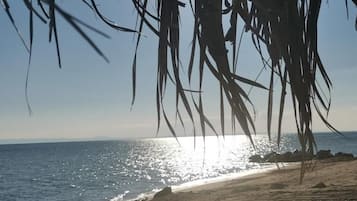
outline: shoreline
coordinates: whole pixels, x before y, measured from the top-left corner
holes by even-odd
[[[269,200],[357,200],[357,160],[344,161],[323,160],[325,161],[313,161],[311,168],[306,170],[304,179],[302,185],[299,184],[300,170],[300,163],[289,163],[279,169],[273,168],[267,169],[257,173],[248,173],[242,176],[228,177],[222,180],[218,180],[197,185],[187,186],[181,189],[173,187],[171,192],[158,195],[154,194],[149,197],[144,197],[133,199],[139,201],[194,201],[218,201],[216,200],[225,201],[242,200],[246,201]]]
[[[224,182],[232,180],[240,179],[257,175],[265,174],[278,169],[276,165],[274,164],[270,164],[265,167],[258,169],[254,169],[244,170],[240,172],[230,173],[211,178],[202,179],[194,181],[187,182],[179,185],[171,186],[173,193],[185,192],[188,190],[197,188],[208,185]],[[285,167],[290,166],[296,165],[297,164],[291,163],[292,164],[286,163],[280,164]]]
[[[190,191],[191,189],[200,188],[198,187],[219,183],[234,180],[252,176],[257,175],[264,174],[273,171],[277,169],[277,166],[274,164],[267,163],[266,166],[258,169],[254,169],[244,170],[239,172],[231,173],[226,174],[215,177],[202,179],[191,181],[176,185],[170,186],[166,186],[171,188],[173,193],[178,193]],[[123,201],[147,201],[152,200],[155,194],[163,190],[163,188],[155,190],[154,190],[147,192],[140,193],[139,195],[133,198],[124,199]],[[280,166],[290,166],[295,165],[298,163],[280,163]]]

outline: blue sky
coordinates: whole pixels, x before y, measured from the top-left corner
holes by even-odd
[[[28,116],[24,92],[28,56],[3,10],[0,11],[1,36],[0,47],[0,139],[65,138],[122,137],[155,137],[156,124],[155,87],[157,38],[147,30],[139,50],[137,94],[137,101],[130,112],[131,92],[131,65],[135,44],[133,34],[119,32],[106,27],[81,1],[59,1],[60,6],[81,19],[92,24],[110,35],[112,39],[106,39],[93,33],[87,32],[109,58],[109,64],[99,57],[87,43],[65,22],[58,16],[59,37],[62,56],[63,68],[58,68],[54,42],[49,45],[47,26],[36,20],[34,42],[29,85],[29,97],[33,112],[32,116]],[[352,4],[350,8],[350,20],[347,19],[344,3],[339,1],[329,1],[329,5],[324,2],[319,21],[319,50],[326,68],[334,84],[332,95],[332,107],[329,119],[339,130],[357,130],[357,93],[354,92],[357,85],[357,33],[354,29],[354,20],[357,14],[356,9]],[[134,28],[136,16],[133,7],[126,1],[101,1],[101,8],[108,17],[120,24]],[[258,56],[252,47],[249,34],[245,34],[239,58],[239,72],[253,79],[261,67]],[[218,125],[218,102],[216,82],[208,75],[204,82],[205,103],[207,112],[213,123]],[[182,28],[181,39],[181,52],[183,64],[187,64],[187,59],[190,46],[192,21],[190,10],[187,6],[181,10],[181,24]],[[266,132],[266,92],[256,89],[251,94],[257,110],[256,125],[258,132]],[[28,15],[21,1],[12,1],[11,8],[17,24],[28,42]],[[284,126],[284,132],[294,132],[295,127],[293,123],[291,105],[287,104]],[[312,127],[316,131],[327,131],[325,127],[316,118]],[[172,93],[168,93],[166,105],[169,108],[174,105]],[[163,123],[159,136],[169,135],[168,130]],[[268,72],[264,72],[260,81],[266,85]]]

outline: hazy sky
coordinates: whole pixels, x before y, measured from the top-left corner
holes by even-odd
[[[111,63],[107,63],[58,15],[59,38],[62,57],[63,69],[58,69],[55,45],[48,43],[48,27],[35,18],[35,33],[29,85],[29,97],[33,112],[32,117],[28,115],[24,92],[28,55],[17,36],[4,11],[0,11],[0,123],[0,139],[49,138],[133,137],[155,137],[156,122],[155,93],[157,38],[146,30],[139,52],[138,68],[137,101],[130,112],[131,91],[131,64],[133,57],[135,42],[133,35],[108,29],[81,1],[58,1],[62,7],[76,16],[109,34],[112,38],[106,39],[91,32],[87,32],[109,58]],[[350,5],[350,19],[348,21],[343,1],[329,1],[329,4],[323,3],[319,21],[319,46],[320,54],[334,84],[332,95],[332,107],[329,119],[339,130],[357,130],[357,94],[354,90],[357,86],[357,33],[354,29],[354,21],[357,14],[355,6]],[[102,10],[110,18],[120,24],[131,27],[135,26],[136,15],[130,1],[100,1]],[[244,36],[239,61],[239,72],[253,79],[261,67],[258,55],[253,49],[249,33]],[[190,47],[192,20],[190,8],[181,8],[181,40],[181,52],[183,64],[187,65],[187,58]],[[208,76],[205,80],[205,103],[207,112],[213,123],[218,125],[218,102],[216,81]],[[256,124],[258,132],[266,132],[266,108],[267,92],[255,89],[251,95],[257,111]],[[22,1],[11,1],[11,8],[18,26],[28,42],[28,13],[24,8]],[[285,113],[284,132],[294,132],[295,127],[293,123],[291,106],[289,103]],[[326,131],[327,129],[316,119],[313,125],[314,131]],[[169,108],[174,105],[172,93],[168,93],[166,105]],[[159,136],[170,135],[164,123]],[[260,81],[264,84],[268,83],[266,77],[269,73],[264,72]],[[279,96],[278,89],[275,97]],[[187,129],[189,135],[191,130]]]

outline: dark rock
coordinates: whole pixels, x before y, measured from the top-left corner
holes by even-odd
[[[314,155],[309,152],[304,152],[296,150],[294,151],[292,156],[293,160],[289,162],[296,162],[304,160],[310,160],[314,158]]]
[[[355,156],[351,153],[347,153],[339,152],[335,154],[335,157],[342,157],[349,158],[353,159],[354,157]]]
[[[273,152],[269,153],[265,155],[264,156],[263,158],[265,162],[278,162],[277,160],[280,155],[281,154],[277,154],[276,152]]]
[[[164,188],[160,191],[155,194],[154,197],[155,198],[163,197],[168,195],[172,194],[172,188],[170,187],[166,187]]]
[[[249,158],[250,162],[259,162],[257,163],[264,162],[274,163],[277,162],[298,162],[304,160],[310,160],[314,158],[314,155],[308,152],[302,153],[304,152],[296,150],[293,152],[289,152],[289,151],[282,154],[277,153],[275,152],[271,152],[267,154],[262,157],[259,155],[253,155],[250,157]]]
[[[288,185],[280,183],[274,183],[270,185],[270,188],[273,189],[283,189],[287,187]]]
[[[263,158],[259,155],[257,154],[250,156],[249,159],[250,162],[258,162],[256,163],[264,162]]]
[[[304,157],[302,156],[304,155],[302,151],[295,150],[297,151],[294,151],[293,155],[294,161],[299,161],[303,160]]]
[[[280,155],[275,156],[277,157],[276,161],[279,162],[298,162],[304,160],[310,160],[314,157],[313,154],[307,152],[303,153],[304,152],[296,150],[292,153],[293,152],[286,152]]]
[[[280,155],[279,157],[279,161],[284,162],[292,162],[294,161],[293,157],[293,153],[288,151],[289,152],[286,152]]]
[[[333,156],[331,152],[331,150],[319,150],[316,155],[316,158],[320,160],[322,159],[326,159],[334,157]]]
[[[335,154],[334,159],[337,161],[348,161],[353,160],[355,159],[353,154],[349,153],[348,153],[339,152]]]
[[[327,187],[323,182],[319,182],[319,183],[312,187],[313,188],[323,188]]]
[[[320,160],[329,159],[333,161],[344,161],[353,160],[357,159],[353,154],[349,153],[339,152],[334,155],[331,152],[331,150],[319,150],[315,155],[312,153],[308,152],[304,152],[297,150],[293,151],[295,152],[289,152],[289,151],[281,154],[274,152],[274,151],[264,155],[263,157],[260,155],[256,154],[249,157],[249,161],[252,162],[262,163],[265,162],[271,163],[282,162],[299,162],[305,160],[309,160],[316,159]]]

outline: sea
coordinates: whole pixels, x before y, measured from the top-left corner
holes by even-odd
[[[247,137],[243,135],[225,136],[226,137],[207,136],[204,142],[202,137],[157,138],[149,139],[70,142],[19,144],[12,144],[0,145],[0,201],[117,201],[135,199],[143,196],[148,193],[153,193],[167,186],[178,186],[201,181],[257,170],[262,170],[272,167],[273,164],[265,163],[260,164],[249,162],[249,157],[254,154],[264,154],[274,151],[281,152],[299,150],[297,135],[287,134],[282,137],[281,144],[278,148],[275,137],[269,141],[267,135],[253,135],[255,148]],[[342,135],[327,133],[315,133],[318,149],[330,149],[333,153],[342,152],[357,154],[357,132],[349,132]]]

